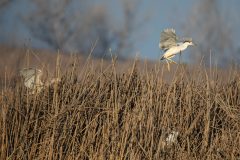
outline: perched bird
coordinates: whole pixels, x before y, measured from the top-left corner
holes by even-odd
[[[162,60],[166,59],[169,67],[169,65],[168,61],[176,63],[171,58],[175,56],[176,54],[180,53],[184,50],[189,46],[191,46],[196,45],[192,42],[192,38],[184,38],[183,40],[179,40],[179,38],[177,37],[174,29],[165,29],[161,34],[160,38],[160,42],[159,45],[160,49],[164,50],[164,53],[161,59]]]
[[[25,68],[21,70],[20,71],[20,76],[22,76],[24,80],[24,83],[25,87],[26,87],[32,90],[32,93],[38,92],[37,93],[41,91],[43,87],[43,84],[40,78],[41,78],[42,74],[42,71],[40,69],[30,68]]]

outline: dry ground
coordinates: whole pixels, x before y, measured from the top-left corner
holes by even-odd
[[[202,66],[195,66],[177,65],[168,72],[165,66],[159,63],[151,64],[136,61],[123,63],[113,60],[112,62],[98,61],[90,59],[80,60],[82,58],[71,57],[64,63],[63,57],[59,60],[53,56],[51,63],[48,68],[48,62],[40,63],[40,67],[44,66],[51,74],[61,78],[61,83],[44,89],[40,94],[31,95],[29,90],[25,88],[16,74],[18,67],[24,66],[22,60],[17,68],[10,73],[11,67],[4,67],[1,83],[0,112],[0,159],[157,159],[236,159],[240,157],[240,75],[238,69],[233,67],[221,72],[216,68],[207,69]],[[166,136],[173,131],[179,132],[177,142],[171,145],[166,146]],[[35,63],[27,62],[31,66]]]

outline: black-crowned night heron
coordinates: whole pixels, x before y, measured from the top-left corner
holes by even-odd
[[[160,49],[164,50],[164,53],[161,59],[162,60],[166,59],[166,60],[168,64],[168,68],[169,68],[169,64],[168,61],[176,63],[170,58],[173,58],[176,54],[180,53],[188,47],[188,46],[195,45],[192,41],[192,38],[185,38],[181,40],[177,37],[174,29],[165,29],[161,34],[160,38],[160,42],[159,45]]]
[[[24,83],[25,87],[30,88],[28,89],[32,90],[31,94],[38,93],[45,87],[54,84],[52,83],[56,83],[60,82],[60,79],[58,78],[53,78],[49,81],[45,83],[44,84],[41,80],[42,74],[42,70],[33,68],[25,68],[21,70],[20,71],[20,76],[22,76],[24,80]]]

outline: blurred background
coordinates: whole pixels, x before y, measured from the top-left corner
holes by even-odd
[[[182,60],[187,63],[195,63],[201,61],[208,63],[210,59],[219,66],[225,66],[231,63],[240,63],[240,40],[239,42],[240,33],[239,29],[240,23],[240,12],[239,8],[240,4],[240,0],[170,0],[172,1],[160,0],[158,1],[152,0],[145,1],[143,0],[66,0],[0,0],[0,41],[1,47],[28,48],[46,50],[52,54],[59,52],[68,54],[73,53],[79,54],[84,56],[88,55],[94,46],[93,56],[107,59],[114,53],[121,59],[125,59],[133,57],[137,54],[143,59],[158,60],[163,53],[158,47],[161,31],[167,28],[174,28],[179,36],[191,37],[198,47],[192,47],[183,54]],[[6,51],[0,49],[0,57],[7,56]]]

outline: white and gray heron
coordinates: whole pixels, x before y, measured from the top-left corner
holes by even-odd
[[[196,45],[192,42],[192,38],[185,38],[181,40],[180,41],[176,34],[174,29],[165,29],[165,30],[161,32],[160,39],[159,47],[164,51],[164,53],[161,59],[162,60],[166,60],[168,64],[168,70],[169,68],[169,63],[168,61],[176,63],[170,58],[173,58],[176,54],[180,53],[181,56],[181,52],[185,50],[188,46],[191,46]]]

